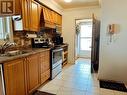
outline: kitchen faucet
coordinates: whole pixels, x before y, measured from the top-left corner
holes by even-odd
[[[5,54],[6,50],[7,49],[11,47],[12,46],[16,46],[16,43],[8,41],[6,42],[2,45],[0,45],[0,54]]]

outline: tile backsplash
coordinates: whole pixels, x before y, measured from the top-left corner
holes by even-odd
[[[18,46],[25,47],[31,46],[31,39],[25,37],[26,33],[27,32],[14,32],[14,36],[12,37],[14,37],[14,41]]]
[[[18,46],[19,47],[31,47],[32,43],[31,45],[31,38],[27,38],[26,35],[28,33],[33,34],[37,34],[37,37],[41,37],[51,39],[52,41],[52,39],[56,34],[55,30],[53,29],[43,29],[39,32],[30,32],[22,31],[16,32],[16,31],[13,33],[14,41]]]

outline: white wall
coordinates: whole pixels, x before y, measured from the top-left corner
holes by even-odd
[[[63,13],[63,8],[57,4],[57,3],[52,0],[38,0],[41,2],[45,5],[57,12],[61,14]]]
[[[102,0],[102,13],[101,30],[101,38],[100,55],[100,60],[99,75],[99,79],[110,80],[116,81],[125,82],[127,83],[127,73],[126,75],[127,69],[127,12],[125,11],[127,8],[127,0],[109,0],[111,1],[106,0]],[[108,24],[113,24],[111,23],[117,24],[119,29],[118,33],[116,33],[113,37],[112,42],[109,42],[109,36],[107,34],[107,28]]]
[[[92,7],[90,8],[82,8],[76,9],[64,10],[63,14],[63,18],[62,31],[62,35],[64,38],[64,42],[68,43],[69,45],[69,63],[74,63],[75,57],[74,59],[75,55],[74,57],[75,53],[75,19],[81,19],[88,18],[92,18],[92,13],[94,13],[97,18],[100,18],[100,8],[98,7]]]

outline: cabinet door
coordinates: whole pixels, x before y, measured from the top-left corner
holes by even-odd
[[[40,20],[40,13],[39,15],[40,11],[39,13],[40,9],[38,8],[40,8],[38,3],[33,0],[30,2],[30,13],[29,17],[30,15],[29,21],[30,19],[30,31],[33,31],[38,32],[39,30],[39,26],[40,22],[39,24]]]
[[[62,24],[62,16],[56,13],[56,24],[61,26]]]
[[[38,54],[34,54],[36,55],[32,55],[28,57],[27,58],[27,77],[28,89],[28,93],[30,93],[39,86],[39,65],[38,58]]]
[[[43,53],[40,53],[40,59],[39,57],[40,63],[39,61],[40,65],[40,70],[42,74],[44,71],[44,62],[45,52],[41,52]]]
[[[54,12],[54,23],[57,24],[57,13]]]
[[[50,69],[50,52],[49,51],[45,51],[41,53],[40,56],[41,69],[41,73],[43,73],[48,70]]]
[[[43,7],[43,10],[44,20],[50,22],[49,11],[49,9],[45,7]]]
[[[23,59],[16,59],[16,60],[4,63],[4,73],[5,83],[6,91],[6,95],[26,95],[25,90],[26,89],[25,86],[25,76],[24,63]]]
[[[45,20],[43,21],[48,20],[45,7],[42,7],[44,19]]]
[[[60,14],[58,17],[58,23],[61,27],[62,25],[62,16]]]
[[[15,15],[21,15],[22,10],[21,9],[22,5],[21,7],[21,1],[23,0],[15,0],[14,3],[15,1],[15,6],[14,11],[15,9]]]
[[[50,70],[49,70],[45,71],[45,72],[41,74],[41,84],[42,84],[47,81],[50,77]]]
[[[40,63],[41,67],[40,65],[41,78],[41,83],[44,83],[48,78],[49,80],[50,74],[50,51],[45,51],[41,53],[40,54]]]
[[[55,17],[54,16],[55,12],[53,11],[51,11],[51,16],[52,14],[51,18],[51,22],[55,24]]]
[[[46,51],[45,60],[45,65],[46,71],[50,69],[50,52],[48,51]]]
[[[62,27],[62,16],[60,16],[60,24]]]
[[[28,19],[29,13],[28,14],[29,11],[29,6],[28,8],[29,4],[29,1],[27,0],[22,0],[22,11],[23,25],[23,29],[27,31],[29,30],[29,17]]]

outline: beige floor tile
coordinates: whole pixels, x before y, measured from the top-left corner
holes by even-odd
[[[87,81],[88,85],[86,86],[91,87],[99,87],[99,81],[91,81],[89,80]]]
[[[57,95],[85,95],[85,91],[80,90],[67,87],[60,87],[62,88],[58,91]]]
[[[87,84],[82,84],[75,81],[64,81],[63,85],[61,86],[66,87],[68,87],[74,89],[82,90],[86,90],[87,86]]]
[[[86,95],[101,95],[101,93],[97,92],[86,92]]]
[[[65,91],[67,92],[63,91],[65,92],[61,91],[60,91],[56,94],[59,95],[72,95],[72,93],[70,92]]]
[[[98,91],[102,94],[100,95],[114,95],[114,90],[111,90],[100,88],[100,91]]]
[[[60,87],[60,86],[55,85],[51,84],[48,84],[39,89],[41,91],[47,92],[55,94],[59,91]]]
[[[86,92],[84,91],[72,91],[72,95],[86,95]]]
[[[44,86],[39,88],[39,90],[47,92],[52,93],[59,95],[127,95],[127,93],[122,92],[118,91],[111,90],[100,88],[99,85],[98,74],[96,73],[91,74],[90,67],[90,60],[88,59],[78,59],[76,62],[76,64],[69,64],[64,67],[61,73],[54,78],[54,79],[49,82]]]
[[[55,79],[51,81],[47,84],[54,85],[61,86],[64,82],[64,81],[59,79]]]
[[[127,95],[127,92],[115,91],[114,90],[114,95]]]
[[[57,95],[72,95],[72,89],[64,87],[61,87],[57,93]]]
[[[87,91],[86,94],[87,95],[115,95],[114,92],[115,91],[104,89],[102,91],[102,89],[94,87],[93,89]]]
[[[100,88],[98,87],[93,87],[95,86],[90,87],[88,85],[86,91],[92,93],[99,93],[100,92]]]

